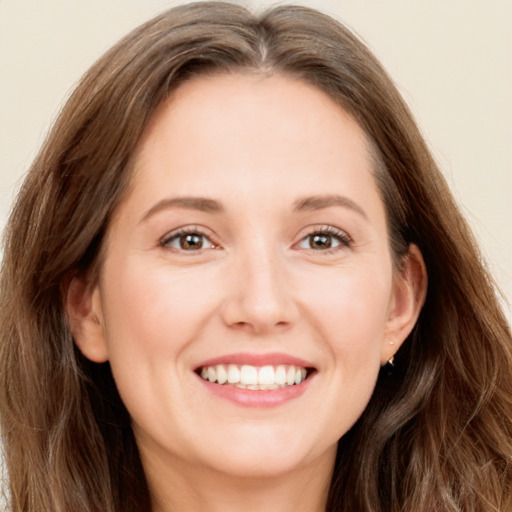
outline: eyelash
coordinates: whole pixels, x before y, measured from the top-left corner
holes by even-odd
[[[327,237],[334,238],[339,244],[338,246],[318,250],[311,248],[307,248],[307,250],[320,253],[326,255],[332,254],[345,247],[351,247],[353,242],[350,236],[346,233],[332,226],[326,225],[317,227],[311,232],[307,234],[301,239],[297,245],[315,236],[320,235],[329,236]]]
[[[189,235],[196,235],[208,240],[213,247],[207,249],[217,248],[217,244],[211,240],[211,235],[204,234],[204,230],[197,226],[191,226],[189,227],[185,227],[178,230],[170,233],[162,238],[159,242],[162,247],[176,250],[184,253],[188,252],[193,254],[197,253],[203,249],[203,247],[195,250],[186,250],[182,248],[174,248],[170,246],[170,243],[175,240],[178,240],[183,237]]]
[[[315,236],[323,235],[334,239],[339,243],[334,247],[330,247],[326,249],[322,249],[304,248],[307,250],[324,254],[331,254],[345,247],[350,247],[352,244],[352,240],[348,234],[332,226],[327,225],[317,227],[312,231],[303,236],[301,239],[294,247],[300,246],[301,243]],[[211,239],[211,235],[205,234],[203,229],[197,226],[191,226],[182,228],[163,237],[159,242],[162,247],[171,249],[186,253],[196,254],[205,248],[202,247],[198,249],[187,250],[182,248],[171,247],[170,243],[183,237],[189,235],[196,235],[209,241],[212,246],[206,249],[215,249],[219,246]]]

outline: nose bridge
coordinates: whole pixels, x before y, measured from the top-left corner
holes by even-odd
[[[286,267],[283,257],[276,245],[264,237],[256,237],[252,236],[243,246],[237,256],[235,283],[234,288],[228,299],[227,320],[230,325],[244,326],[258,332],[266,332],[276,328],[280,329],[292,323],[296,317],[296,307],[293,300],[291,287],[288,281]]]
[[[246,254],[242,264],[246,270],[245,274],[246,286],[245,300],[254,307],[265,308],[265,305],[274,307],[282,302],[281,280],[284,280],[282,275],[283,269],[279,272],[280,263],[279,258],[275,251],[271,251],[270,248],[260,248],[260,250],[251,254]]]

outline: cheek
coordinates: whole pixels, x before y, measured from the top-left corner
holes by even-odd
[[[385,339],[387,315],[391,293],[391,273],[381,263],[374,266],[345,266],[329,272],[329,277],[317,275],[302,281],[301,294],[306,328],[311,328],[318,350],[323,350],[324,354],[320,371],[325,377],[320,383],[322,387],[322,403],[318,405],[317,415],[326,418],[323,433],[325,439],[336,440],[343,436],[353,425],[362,414],[372,395],[380,368],[381,348]]]
[[[197,269],[189,272],[172,272],[164,265],[150,265],[133,257],[122,262],[118,260],[105,270],[104,289],[109,291],[103,297],[106,322],[106,341],[108,345],[110,365],[120,394],[135,423],[146,424],[148,417],[158,418],[163,428],[176,428],[169,425],[169,418],[175,417],[165,407],[172,408],[185,400],[178,391],[169,398],[167,390],[183,390],[181,384],[190,378],[190,349],[208,324],[216,295],[206,284],[213,281],[205,279]]]
[[[392,286],[391,272],[383,269],[381,264],[374,267],[347,267],[331,273],[330,278],[323,281],[328,286],[305,286],[302,294],[313,323],[328,345],[333,357],[350,371],[367,368],[369,363],[379,368],[380,350],[385,337]]]
[[[112,357],[118,356],[138,358],[144,354],[144,358],[139,363],[153,359],[157,361],[164,354],[175,355],[187,345],[208,320],[216,296],[211,275],[203,278],[197,268],[179,272],[167,271],[159,265],[152,266],[142,264],[138,259],[134,258],[115,265],[107,274],[105,288],[111,292],[104,299],[107,322],[107,338]]]

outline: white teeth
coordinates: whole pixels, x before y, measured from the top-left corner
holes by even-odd
[[[291,385],[295,384],[295,368],[294,366],[290,366],[287,371],[286,377],[286,381],[287,385]]]
[[[276,369],[275,374],[275,384],[280,385],[284,385],[286,382],[286,369],[283,365],[279,365]]]
[[[239,383],[240,381],[240,369],[235,365],[230,364],[228,367],[228,383],[233,384]]]
[[[306,379],[307,371],[305,368],[292,365],[287,366],[283,365],[274,366],[270,365],[259,367],[248,365],[239,366],[234,364],[225,365],[220,364],[218,365],[205,367],[201,368],[200,374],[203,379],[220,384],[230,384],[243,389],[262,390],[276,389],[280,387],[298,385]]]
[[[241,367],[241,375],[240,380],[242,384],[249,385],[254,385],[258,384],[258,370],[253,366],[245,365]]]
[[[224,384],[228,379],[228,375],[224,365],[217,365],[216,368],[217,378],[217,382],[220,384]]]
[[[258,373],[258,383],[261,385],[268,385],[275,384],[275,375],[274,368],[271,366],[265,366],[261,368],[260,369]]]

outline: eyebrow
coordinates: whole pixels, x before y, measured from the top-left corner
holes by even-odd
[[[368,220],[368,217],[364,210],[356,203],[347,197],[335,194],[328,194],[324,195],[317,195],[304,197],[294,202],[293,211],[312,211],[337,206],[353,210],[364,218]]]
[[[145,221],[150,217],[164,210],[174,208],[195,210],[210,213],[220,213],[224,210],[222,206],[219,202],[212,199],[201,197],[186,197],[174,197],[162,199],[149,209],[143,216],[141,222]]]
[[[164,210],[174,208],[195,210],[210,213],[220,213],[224,211],[223,207],[218,201],[203,197],[175,197],[162,199],[149,209],[142,217],[141,222],[145,221],[150,217]],[[293,207],[294,212],[319,210],[335,206],[347,208],[356,212],[366,219],[368,218],[365,212],[357,203],[346,197],[335,194],[329,194],[325,195],[317,195],[304,197],[295,201]]]

